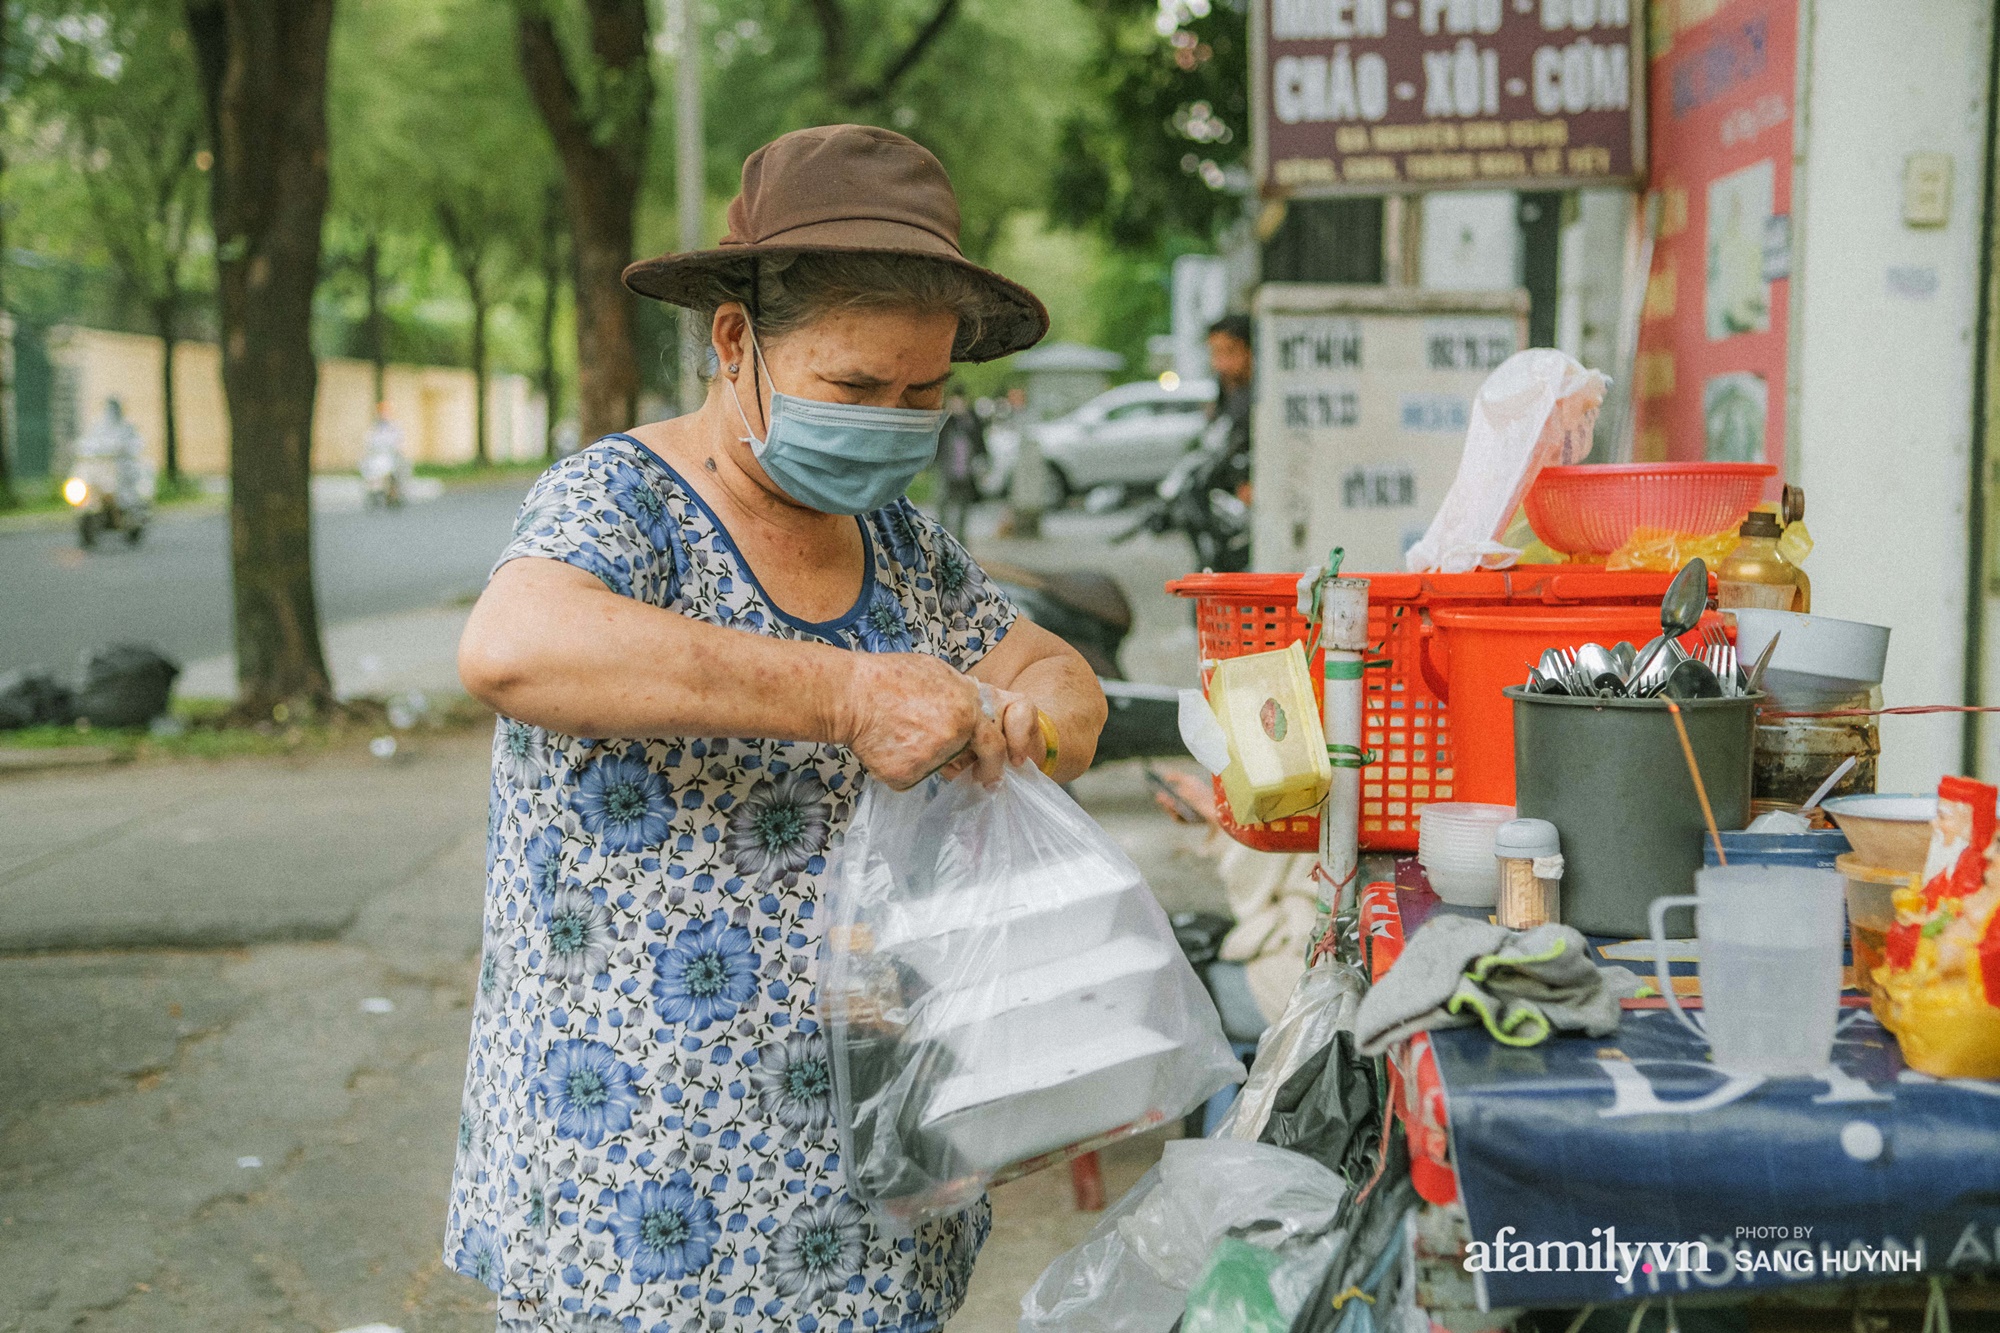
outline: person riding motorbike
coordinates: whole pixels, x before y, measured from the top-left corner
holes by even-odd
[[[64,499],[77,511],[80,544],[89,549],[101,532],[122,531],[131,545],[139,542],[150,515],[154,488],[154,470],[144,457],[143,442],[136,428],[124,417],[119,398],[107,397],[103,417],[77,442],[74,467],[63,488]]]
[[[399,506],[405,497],[412,474],[411,466],[402,449],[404,434],[391,416],[388,402],[378,404],[376,415],[367,435],[359,468],[369,502],[391,507]]]

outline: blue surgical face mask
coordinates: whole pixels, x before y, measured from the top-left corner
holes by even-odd
[[[947,414],[943,411],[832,403],[773,392],[766,437],[756,439],[732,378],[730,388],[747,433],[744,437],[767,475],[782,492],[801,505],[827,514],[860,515],[892,503],[936,456],[940,433]],[[770,376],[752,332],[752,350],[766,377]]]

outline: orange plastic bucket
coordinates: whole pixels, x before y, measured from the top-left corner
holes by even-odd
[[[1576,648],[1591,641],[1608,647],[1622,640],[1641,647],[1660,632],[1659,611],[1655,606],[1578,606],[1570,607],[1498,607],[1433,610],[1424,629],[1419,661],[1427,685],[1451,710],[1454,753],[1455,800],[1510,805],[1515,803],[1513,706],[1501,690],[1526,683],[1530,670],[1548,648]]]

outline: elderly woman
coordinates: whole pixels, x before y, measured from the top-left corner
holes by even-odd
[[[1048,317],[1032,294],[960,256],[957,206],[940,163],[911,140],[879,129],[840,125],[788,134],[749,157],[721,249],[636,263],[624,276],[633,291],[707,313],[720,370],[698,412],[599,441],[543,475],[466,629],[459,659],[467,688],[498,711],[482,964],[450,1209],[447,1260],[497,1290],[503,1330],[933,1329],[957,1310],[990,1219],[985,1204],[906,1236],[878,1229],[844,1189],[815,984],[819,877],[866,780],[906,787],[930,775],[1034,761],[1065,780],[1088,766],[1106,707],[1093,675],[1073,649],[1017,614],[960,546],[902,495],[935,454],[951,362],[998,357],[1038,341]]]

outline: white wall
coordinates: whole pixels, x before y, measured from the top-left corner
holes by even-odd
[[[1578,191],[1576,219],[1563,228],[1560,239],[1559,286],[1556,346],[1588,366],[1616,377],[1623,373],[1616,364],[1618,331],[1633,195],[1626,189],[1589,189]]]
[[[1794,373],[1797,407],[1789,450],[1791,478],[1808,490],[1808,524],[1819,546],[1810,563],[1814,612],[1893,626],[1885,699],[1890,706],[1962,702],[1972,377],[1990,0],[1899,0],[1893,5],[1807,0],[1802,21],[1803,159],[1795,186]],[[1960,721],[1954,716],[1883,719],[1882,790],[1925,790],[1960,767]],[[1950,153],[1955,167],[1950,223],[1940,229],[1912,229],[1901,222],[1904,155],[1921,151]]]
[[[1441,191],[1422,196],[1421,238],[1419,272],[1423,288],[1460,292],[1509,290],[1519,285],[1519,234],[1515,211],[1517,198],[1512,191]]]

